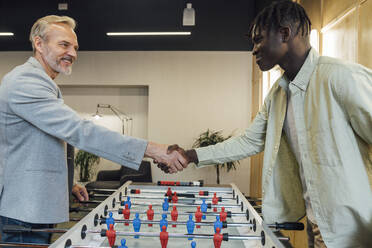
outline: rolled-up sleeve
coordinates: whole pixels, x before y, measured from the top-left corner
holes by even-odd
[[[199,163],[195,166],[200,167],[215,164],[221,164],[227,162],[239,160],[253,155],[258,153],[264,150],[265,138],[266,137],[267,115],[266,104],[264,104],[260,112],[256,116],[249,128],[247,128],[244,134],[240,136],[231,138],[223,142],[213,145],[206,147],[199,148],[195,149],[198,157]]]

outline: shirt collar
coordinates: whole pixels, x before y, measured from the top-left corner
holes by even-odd
[[[300,89],[304,91],[306,91],[311,76],[318,62],[319,56],[318,52],[313,48],[311,48],[307,57],[305,61],[300,70],[293,81],[289,82],[288,78],[283,74],[280,79],[279,84],[283,89],[287,91],[289,83],[290,83],[296,86]]]
[[[45,71],[43,67],[40,63],[36,58],[32,56],[33,57],[31,57],[26,61],[29,63],[35,67],[36,67],[43,70],[44,71]]]

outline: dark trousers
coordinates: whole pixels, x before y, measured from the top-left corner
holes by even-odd
[[[50,233],[38,232],[4,232],[3,229],[5,225],[9,225],[22,227],[38,229],[43,228],[52,228],[54,224],[37,224],[29,223],[10,218],[6,217],[0,216],[0,230],[1,234],[2,242],[7,242],[28,243],[49,244],[51,235]]]

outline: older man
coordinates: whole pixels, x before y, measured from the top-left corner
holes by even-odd
[[[71,75],[72,65],[77,58],[78,42],[74,31],[75,22],[71,17],[47,16],[36,21],[31,30],[30,39],[34,52],[34,56],[28,59],[26,63],[15,68],[4,77],[0,86],[0,211],[2,225],[7,224],[38,228],[47,227],[51,224],[68,221],[68,197],[67,174],[64,141],[76,147],[134,169],[138,169],[143,157],[149,157],[163,163],[167,164],[172,172],[180,171],[186,164],[186,160],[178,153],[166,154],[167,146],[119,134],[80,118],[74,111],[64,104],[60,90],[53,80],[61,73]],[[41,233],[24,233],[16,234],[2,233],[3,241],[34,243],[48,243],[49,234]],[[85,188],[75,185],[72,192],[81,200],[88,200],[88,195]]]

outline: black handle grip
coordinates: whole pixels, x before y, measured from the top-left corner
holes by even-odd
[[[102,217],[100,219],[100,223],[101,225],[106,223],[106,218]]]
[[[304,230],[304,224],[299,222],[285,222],[283,223],[276,223],[276,229],[291,230]]]
[[[194,194],[184,193],[177,193],[177,196],[180,197],[191,198],[195,198],[195,195]]]
[[[80,208],[78,207],[70,207],[69,210],[69,212],[79,212],[80,210]]]

